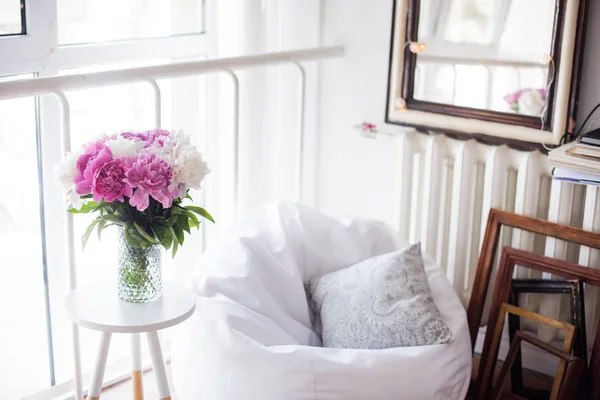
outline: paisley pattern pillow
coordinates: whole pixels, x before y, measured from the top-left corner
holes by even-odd
[[[433,300],[424,267],[420,242],[395,252],[368,259],[348,268],[327,274],[306,283],[306,289],[310,307],[315,311],[314,321],[315,330],[322,335],[323,347],[367,349],[380,349],[398,347],[443,344],[453,341],[453,335],[441,318],[439,311]]]

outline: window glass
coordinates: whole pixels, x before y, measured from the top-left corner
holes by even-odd
[[[86,43],[145,38],[161,37],[202,32],[203,11],[202,0],[92,0],[58,0],[58,39],[60,44]]]
[[[510,54],[513,58],[524,59],[530,61],[537,61],[545,54],[551,54],[552,35],[554,26],[554,16],[556,3],[552,0],[529,0],[527,1],[515,1],[511,2],[507,17],[502,32],[499,43],[499,53]],[[535,18],[530,17],[535,14]]]
[[[22,26],[23,21],[21,15],[22,15],[21,10],[24,7],[24,3],[18,0],[0,0],[0,36],[6,35],[21,34],[24,30]]]
[[[488,94],[487,90],[488,72],[487,68],[483,66],[471,65],[456,65],[456,90],[454,104],[458,106],[485,109],[487,105]],[[480,88],[486,88],[483,90]]]
[[[493,30],[495,25],[494,14],[496,0],[454,0],[450,2],[448,16],[446,22],[444,39],[448,41],[457,43],[484,44],[490,44],[492,40]]]
[[[0,232],[0,266],[4,274],[0,282],[0,398],[20,398],[30,395],[50,386],[49,358],[46,320],[42,234],[40,215],[40,200],[37,151],[35,102],[33,98],[0,101],[0,189]],[[0,78],[0,82],[8,79]]]

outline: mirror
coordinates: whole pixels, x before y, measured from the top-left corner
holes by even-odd
[[[437,130],[485,136],[488,142],[500,143],[521,141],[556,144],[573,123],[574,104],[581,53],[582,21],[585,0],[396,0],[390,71],[387,122],[413,126],[427,130]],[[500,136],[507,140],[494,140]]]
[[[421,0],[418,33],[418,40],[427,46],[425,50],[416,54],[416,65],[413,97],[418,100],[436,103],[540,117],[546,104],[552,49],[552,37],[555,8],[554,0]]]

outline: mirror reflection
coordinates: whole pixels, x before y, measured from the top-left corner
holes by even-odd
[[[420,0],[418,35],[419,45],[413,43],[409,49],[416,54],[413,98],[421,101],[539,117],[543,115],[554,66],[551,55],[555,8],[555,0]]]

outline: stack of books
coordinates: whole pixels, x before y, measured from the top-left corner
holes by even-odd
[[[553,175],[554,179],[578,183],[594,185],[600,185],[600,129],[589,132],[584,135],[578,140],[560,147],[549,152],[548,161],[554,168]]]

